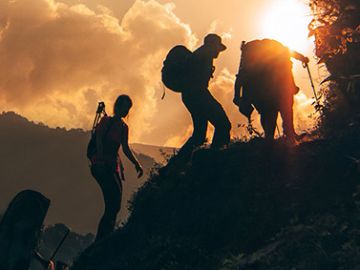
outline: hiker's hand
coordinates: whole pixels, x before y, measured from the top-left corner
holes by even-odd
[[[306,65],[308,64],[310,60],[309,59],[308,57],[304,57],[302,60],[303,64]]]
[[[136,170],[138,174],[138,178],[142,177],[143,175],[143,169],[141,165],[140,164],[136,164],[135,167]]]
[[[50,260],[48,265],[47,270],[55,270],[55,266],[53,261]]]

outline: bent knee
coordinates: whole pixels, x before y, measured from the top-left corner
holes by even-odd
[[[228,118],[226,122],[225,121],[225,126],[226,130],[230,131],[232,127],[232,125],[230,121],[229,120]]]
[[[212,121],[210,119],[210,121],[214,126],[215,128],[219,128],[223,130],[231,130],[232,125],[226,114],[224,113],[225,114],[220,117],[218,117]]]
[[[115,216],[116,217],[120,210],[120,204],[118,205],[109,206],[105,207],[104,215],[106,216],[113,217]]]
[[[225,119],[224,118],[222,122],[221,120],[221,124],[218,125],[218,129],[219,128],[224,131],[229,132],[230,132],[230,131],[232,127],[232,125],[228,118]]]

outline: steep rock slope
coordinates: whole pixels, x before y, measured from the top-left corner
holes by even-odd
[[[88,248],[73,265],[73,270],[151,269],[155,270],[164,269],[294,269],[355,269],[359,263],[360,237],[360,222],[358,194],[360,175],[359,163],[360,153],[359,129],[352,129],[345,136],[331,140],[317,140],[290,147],[278,140],[272,147],[259,140],[253,140],[248,143],[235,143],[227,149],[219,151],[204,149],[195,152],[191,163],[185,166],[171,165],[153,176],[137,194],[132,206],[132,214],[127,224],[107,239]]]

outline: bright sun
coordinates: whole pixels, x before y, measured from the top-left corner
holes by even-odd
[[[309,22],[309,10],[303,1],[299,0],[277,0],[264,16],[262,28],[262,34],[264,37],[278,40],[291,49],[301,52],[305,50],[309,43],[307,36],[308,36],[308,30],[307,26]]]

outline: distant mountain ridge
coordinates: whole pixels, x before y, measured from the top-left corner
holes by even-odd
[[[0,163],[0,211],[5,210],[11,199],[21,190],[30,188],[41,192],[52,201],[46,222],[48,224],[63,223],[71,227],[75,231],[83,233],[94,232],[101,215],[103,207],[102,195],[98,186],[90,174],[85,152],[89,137],[89,132],[81,129],[50,128],[43,124],[36,124],[13,112],[3,112],[0,116],[0,146],[1,150]],[[146,171],[146,175],[138,181],[133,165],[123,158],[125,168],[126,180],[124,184],[124,191],[120,219],[124,220],[127,214],[126,204],[133,194],[146,180],[150,170],[156,162],[163,162],[159,147],[136,144],[133,148]],[[147,154],[143,154],[142,149],[144,149]],[[148,154],[153,153],[154,158]],[[164,149],[169,152],[170,148]]]
[[[137,143],[133,143],[132,145],[131,143],[131,148],[135,151],[151,157],[157,162],[162,164],[167,162],[167,159],[175,153],[177,149],[172,147],[156,146],[143,144]]]

